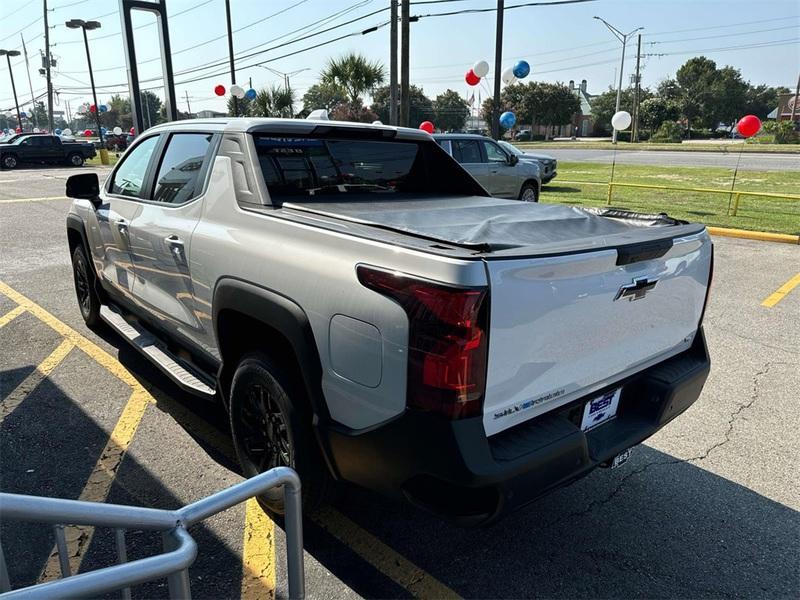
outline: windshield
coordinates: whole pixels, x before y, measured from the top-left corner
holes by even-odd
[[[512,144],[508,142],[504,141],[497,142],[506,150],[516,155],[523,155],[524,152]]]
[[[436,194],[485,195],[485,191],[433,142],[396,141],[302,137],[279,137],[255,136],[255,142],[259,162],[270,197],[279,200],[287,198],[313,200],[327,200],[331,197],[349,194],[375,194],[389,197],[399,194]]]

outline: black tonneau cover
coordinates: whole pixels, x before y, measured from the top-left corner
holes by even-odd
[[[425,197],[419,196],[381,200],[373,194],[367,196],[347,195],[347,201],[332,202],[330,196],[323,200],[305,199],[283,203],[283,209],[297,210],[401,232],[428,239],[469,248],[481,252],[495,252],[534,246],[538,254],[552,254],[648,243],[660,239],[692,234],[702,230],[703,225],[690,225],[663,215],[649,215],[616,209],[596,209],[551,204],[529,203],[485,197]]]

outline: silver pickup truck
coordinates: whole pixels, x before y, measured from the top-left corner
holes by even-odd
[[[286,463],[300,471],[307,507],[326,500],[338,481],[353,482],[468,524],[483,524],[593,470],[621,463],[633,448],[696,401],[710,368],[701,324],[712,270],[712,245],[705,227],[655,215],[494,199],[427,134],[418,130],[325,121],[254,119],[180,121],[148,129],[130,147],[102,186],[94,174],[75,175],[67,181],[67,195],[74,199],[66,221],[80,311],[90,328],[106,322],[187,391],[226,405],[235,446],[246,476]],[[260,498],[267,511],[282,512],[278,495]]]

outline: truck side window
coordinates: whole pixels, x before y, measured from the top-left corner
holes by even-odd
[[[115,173],[110,189],[110,194],[142,198],[142,189],[148,165],[159,138],[157,135],[144,140],[131,151],[126,157]]]
[[[473,140],[453,140],[453,155],[459,163],[467,164],[474,163],[482,163],[480,149],[477,141]]]
[[[497,145],[493,143],[488,141],[483,142],[489,163],[505,163],[509,161],[506,155]]]
[[[161,202],[175,204],[181,204],[194,197],[200,171],[208,152],[212,137],[211,133],[176,133],[171,136],[166,148],[157,176],[155,193],[153,200]]]

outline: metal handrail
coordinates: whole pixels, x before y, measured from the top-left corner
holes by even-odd
[[[170,595],[174,598],[190,598],[188,568],[196,559],[197,547],[186,528],[277,486],[284,485],[285,519],[287,554],[288,589],[290,598],[305,598],[302,531],[301,485],[297,472],[287,467],[277,467],[177,510],[166,510],[4,493],[0,493],[0,518],[47,523],[55,526],[57,541],[62,524],[116,528],[116,533],[119,564],[70,577],[68,562],[62,560],[62,579],[12,591],[0,588],[2,600],[84,597],[98,595],[122,589],[124,598],[130,598],[130,586],[168,576]],[[127,563],[123,534],[126,528],[163,531],[165,553]],[[0,546],[0,584],[7,589],[8,581],[2,550]]]

